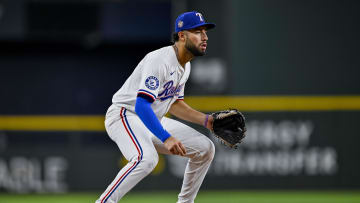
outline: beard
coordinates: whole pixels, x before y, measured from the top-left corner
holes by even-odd
[[[204,50],[204,52],[199,49],[201,48],[197,48],[190,40],[186,40],[185,47],[191,54],[192,52],[192,55],[197,56],[201,56],[205,55],[206,52]]]

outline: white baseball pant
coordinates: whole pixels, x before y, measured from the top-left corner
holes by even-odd
[[[113,105],[109,109],[106,115],[105,126],[108,134],[113,141],[115,141],[123,155],[129,162],[123,167],[109,186],[95,203],[116,203],[131,189],[154,169],[158,162],[158,152],[164,154],[170,154],[161,141],[149,131],[136,114],[128,111],[124,108],[119,108]],[[215,152],[215,147],[211,140],[197,131],[182,123],[172,119],[164,117],[160,122],[166,130],[183,144],[186,149],[186,155],[189,159],[185,171],[181,191],[178,196],[178,203],[193,203],[209,167],[213,159]]]

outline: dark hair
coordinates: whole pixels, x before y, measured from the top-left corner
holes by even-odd
[[[172,42],[174,42],[174,43],[178,41],[179,39],[178,33],[173,33],[172,36]]]

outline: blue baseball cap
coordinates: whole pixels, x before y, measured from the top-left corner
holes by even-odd
[[[186,12],[178,16],[175,23],[175,33],[177,33],[184,30],[187,30],[202,26],[206,26],[208,28],[206,29],[211,29],[215,27],[216,25],[212,23],[206,23],[204,18],[202,14],[196,11],[191,11],[193,12]]]

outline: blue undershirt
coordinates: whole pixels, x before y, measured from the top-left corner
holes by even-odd
[[[156,136],[163,142],[168,138],[171,136],[163,127],[151,107],[151,105],[153,101],[153,99],[146,95],[142,94],[138,94],[136,101],[135,107],[135,111],[147,128]]]

